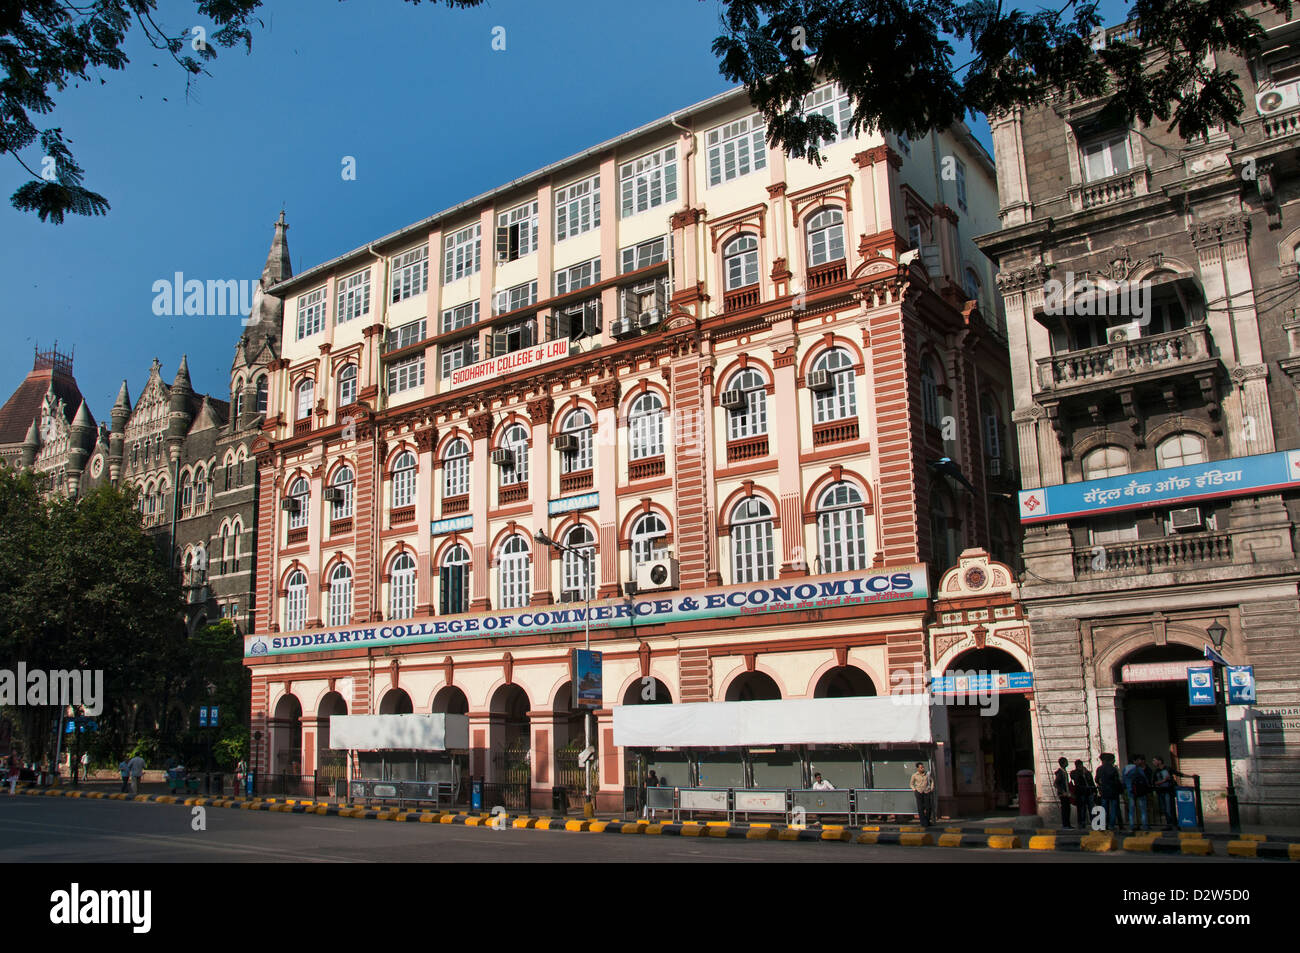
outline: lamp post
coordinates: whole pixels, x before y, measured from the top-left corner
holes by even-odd
[[[583,590],[585,607],[584,620],[584,649],[590,651],[590,630],[592,583],[591,565],[592,551],[575,548],[551,539],[544,531],[538,530],[534,537],[539,544],[575,554],[583,560],[584,571]],[[585,801],[584,812],[587,817],[594,817],[592,773],[592,760],[589,754],[584,765],[585,791]],[[592,727],[591,723],[592,715],[590,708],[584,708],[584,752],[591,750]],[[571,692],[572,701],[577,701],[578,686],[575,679]]]
[[[1221,654],[1211,658],[1215,682],[1215,700],[1221,719],[1224,744],[1226,775],[1226,797],[1230,830],[1235,833],[1240,831],[1239,807],[1233,771],[1227,712],[1227,687],[1224,672],[1226,663]],[[1216,653],[1221,653],[1227,632],[1226,628],[1216,620],[1207,629],[1207,634],[1213,645]]]

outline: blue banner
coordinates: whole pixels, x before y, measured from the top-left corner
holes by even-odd
[[[1192,828],[1197,827],[1196,792],[1193,787],[1180,787],[1176,788],[1175,795],[1177,822],[1180,828]]]
[[[1255,682],[1253,671],[1253,666],[1227,666],[1228,704],[1252,704],[1256,701]]]
[[[1215,705],[1215,694],[1212,667],[1189,667],[1187,671],[1188,679],[1189,704],[1193,706]]]
[[[208,727],[208,714],[209,710],[207,706],[201,706],[199,710],[199,727]]]
[[[1254,494],[1300,486],[1300,451],[1291,450],[1155,470],[1020,491],[1019,504],[1021,522],[1027,524],[1065,520],[1070,517],[1089,516],[1159,506],[1174,506],[1200,500]]]
[[[1022,693],[1033,690],[1033,672],[972,672],[964,674],[959,673],[934,678],[931,683],[931,691],[936,694],[970,694]]]
[[[603,685],[602,652],[574,648],[572,671],[573,684],[578,686],[573,698],[574,707],[583,708],[601,708],[603,694]]]

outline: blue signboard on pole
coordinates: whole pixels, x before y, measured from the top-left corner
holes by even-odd
[[[218,727],[218,720],[219,706],[211,706],[209,719],[211,727]]]
[[[574,707],[585,708],[600,708],[603,700],[602,667],[602,652],[582,649],[573,649],[573,681],[577,688],[574,698]]]
[[[1212,667],[1189,667],[1187,671],[1189,696],[1189,705],[1194,706],[1215,705],[1215,694]]]
[[[208,712],[209,710],[207,706],[201,706],[199,710],[199,727],[208,727]]]
[[[1253,704],[1256,700],[1255,683],[1253,672],[1253,666],[1227,666],[1228,704]]]
[[[1177,823],[1180,828],[1197,828],[1197,815],[1195,799],[1195,788],[1180,786],[1175,789],[1175,799]]]

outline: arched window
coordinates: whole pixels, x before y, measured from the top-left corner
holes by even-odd
[[[561,453],[561,472],[566,474],[593,469],[592,438],[592,422],[590,414],[584,409],[577,409],[567,415],[562,428],[563,432],[574,437],[577,442],[577,450],[570,452]]]
[[[774,538],[772,513],[766,502],[761,497],[752,496],[740,500],[732,510],[730,518],[733,562],[733,582],[740,583],[764,581],[774,578]]]
[[[233,472],[235,464],[235,456],[228,452],[223,462],[223,491],[228,491],[231,489]]]
[[[223,525],[219,531],[219,551],[220,555],[219,572],[224,573],[229,571],[229,535],[230,531],[229,526]]]
[[[182,512],[188,515],[193,502],[193,477],[191,473],[187,472],[182,474],[181,485],[181,500]]]
[[[244,382],[242,378],[237,378],[233,390],[233,416],[236,423],[243,413],[244,403]]]
[[[289,510],[288,527],[291,530],[303,528],[308,525],[310,496],[310,485],[306,479],[300,477],[291,484],[288,496],[294,499],[296,506]]]
[[[837,208],[823,208],[807,221],[807,242],[808,266],[812,267],[845,258],[845,248],[843,218],[842,212]]]
[[[415,497],[416,485],[417,464],[415,455],[407,450],[400,453],[393,463],[392,472],[392,508],[396,509],[412,505]]]
[[[469,476],[470,470],[469,461],[470,449],[468,443],[459,437],[449,443],[445,449],[443,459],[443,496],[444,500],[465,495],[469,493]]]
[[[932,361],[928,358],[923,358],[921,372],[921,393],[923,416],[925,423],[935,427],[941,427],[941,418],[938,385],[938,377],[934,369]]]
[[[414,616],[416,579],[415,574],[415,560],[407,553],[403,552],[392,561],[390,575],[388,619],[404,619]]]
[[[1106,445],[1092,450],[1083,457],[1082,464],[1083,480],[1091,480],[1122,475],[1129,473],[1129,459],[1127,451],[1122,447],[1114,445]]]
[[[566,535],[563,541],[568,548],[563,552],[562,567],[562,601],[582,601],[595,597],[597,566],[595,560],[595,535],[585,526],[580,524],[573,527]]]
[[[351,619],[353,603],[353,574],[351,569],[346,563],[339,563],[332,572],[330,578],[328,622],[330,626],[345,626]]]
[[[355,486],[353,470],[345,464],[337,470],[332,481],[332,488],[338,491],[332,503],[331,520],[349,519],[353,515]]]
[[[656,513],[647,513],[639,518],[633,526],[631,541],[631,554],[633,575],[637,567],[654,559],[661,551],[658,541],[667,535],[667,528],[663,520]]]
[[[814,422],[819,423],[857,416],[855,385],[855,378],[852,359],[844,348],[831,348],[818,357],[813,366],[814,371],[821,370],[826,372],[833,385],[831,389],[814,392]]]
[[[501,446],[512,451],[513,457],[511,464],[500,468],[500,485],[507,486],[526,483],[528,479],[529,452],[527,430],[520,424],[514,424],[507,428],[501,440]]]
[[[724,248],[725,290],[730,291],[756,284],[759,280],[759,265],[758,242],[754,235],[747,233],[733,238]]]
[[[1166,438],[1159,443],[1156,449],[1157,466],[1161,468],[1174,467],[1207,462],[1208,458],[1205,442],[1197,433],[1180,432]]]
[[[311,415],[314,391],[314,381],[308,379],[301,382],[297,388],[296,414],[294,419],[299,420],[309,419]]]
[[[231,545],[232,567],[230,571],[237,573],[240,569],[240,553],[242,530],[242,524],[237,518],[231,528]]]
[[[501,548],[498,562],[499,574],[499,608],[522,608],[528,604],[531,585],[531,562],[528,544],[522,535],[514,534],[507,539]]]
[[[207,487],[208,479],[205,467],[200,466],[196,470],[194,476],[194,504],[196,512],[202,512],[206,511],[207,501]]]
[[[440,614],[453,614],[467,611],[469,602],[469,578],[471,562],[468,548],[458,543],[449,548],[444,556],[439,572],[440,592]]]
[[[736,373],[730,378],[726,390],[741,392],[744,396],[745,402],[743,407],[730,410],[728,422],[728,440],[735,440],[767,434],[768,432],[766,383],[762,375],[752,368],[746,368]]]
[[[338,407],[343,408],[355,403],[357,391],[357,365],[348,363],[338,374]]]
[[[268,377],[264,375],[257,378],[256,391],[255,412],[259,414],[266,414],[268,406]]]
[[[865,511],[860,491],[851,483],[841,482],[833,485],[823,492],[817,504],[818,541],[821,573],[834,573],[864,569],[870,564],[866,538]]]
[[[630,409],[628,428],[629,450],[630,459],[636,460],[664,455],[663,430],[663,403],[657,394],[650,390],[635,399]]]
[[[289,577],[286,588],[285,631],[297,631],[305,628],[307,611],[307,576],[302,570],[295,570]]]

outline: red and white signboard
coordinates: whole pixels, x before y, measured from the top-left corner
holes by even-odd
[[[450,386],[457,387],[490,380],[521,371],[526,371],[549,362],[567,357],[569,352],[569,339],[559,339],[536,346],[515,351],[456,369],[451,373]]]
[[[1125,664],[1121,671],[1121,678],[1124,683],[1163,682],[1185,682],[1187,678],[1187,670],[1189,666],[1203,666],[1208,663],[1199,660],[1181,661]]]

